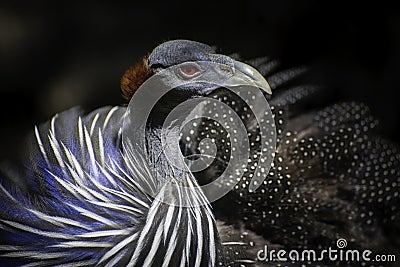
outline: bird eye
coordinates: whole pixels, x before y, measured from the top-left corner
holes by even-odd
[[[192,76],[196,74],[199,70],[195,65],[191,64],[186,64],[180,67],[180,69],[181,73],[186,76]]]

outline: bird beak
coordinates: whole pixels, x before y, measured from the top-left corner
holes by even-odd
[[[249,65],[246,64],[238,61],[233,61],[234,70],[234,74],[231,78],[230,84],[235,84],[239,86],[242,85],[252,85],[257,87],[261,89],[269,94],[273,94],[270,86],[264,77],[254,68]]]

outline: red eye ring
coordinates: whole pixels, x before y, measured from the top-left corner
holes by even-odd
[[[182,66],[180,69],[182,73],[188,76],[191,76],[195,74],[198,70],[195,66],[191,65],[184,65],[186,66]]]

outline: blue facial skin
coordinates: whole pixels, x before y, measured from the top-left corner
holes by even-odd
[[[162,44],[155,48],[148,57],[148,66],[157,72],[157,70],[164,69],[187,62],[207,62],[233,66],[233,60],[229,57],[224,55],[216,54],[215,49],[207,45],[193,41],[183,40],[174,40]],[[177,91],[185,91],[182,95],[182,99],[186,99],[198,96],[205,96],[211,93],[220,86],[209,83],[194,83],[196,82],[183,85],[176,88]],[[178,92],[177,99],[181,99],[181,97]]]

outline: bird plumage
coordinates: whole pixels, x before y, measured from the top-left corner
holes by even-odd
[[[172,168],[160,148],[160,119],[182,99],[196,97],[202,92],[171,91],[166,105],[157,106],[146,129],[146,147],[148,154],[140,147],[123,142],[123,126],[128,107],[104,107],[86,114],[77,107],[56,115],[49,121],[36,127],[29,140],[27,170],[21,175],[3,169],[0,186],[0,257],[7,265],[24,264],[28,266],[126,266],[279,266],[279,263],[257,261],[257,251],[265,245],[280,249],[324,248],[334,245],[339,236],[347,239],[351,248],[381,251],[384,245],[390,251],[398,252],[400,154],[394,145],[376,135],[373,131],[377,123],[365,105],[353,102],[324,105],[314,102],[321,94],[317,87],[300,84],[296,80],[305,70],[300,68],[279,72],[277,62],[262,57],[248,62],[268,78],[269,84],[274,91],[273,95],[263,94],[269,99],[273,120],[268,122],[276,126],[276,153],[266,178],[255,192],[249,192],[250,179],[259,172],[263,172],[264,166],[258,166],[263,141],[260,137],[260,125],[250,107],[231,92],[219,87],[212,88],[206,95],[230,106],[241,119],[246,127],[250,148],[249,158],[241,176],[231,178],[238,183],[226,196],[210,204],[200,186],[216,179],[225,170],[232,155],[230,149],[237,144],[228,142],[224,126],[210,119],[199,118],[182,128],[180,147],[186,157],[210,153],[200,142],[204,138],[214,139],[219,149],[212,164],[204,170],[196,173]],[[191,60],[208,60],[225,63],[232,61],[229,57],[215,54],[214,49],[202,44],[180,40],[166,43],[157,48],[137,66],[126,72],[121,83],[124,96],[128,101],[143,82],[161,69]],[[215,112],[215,108],[211,102],[202,107],[202,113]],[[331,262],[311,263],[324,266],[337,265]],[[244,138],[233,142],[240,143]]]
[[[168,192],[170,188],[157,181],[153,170],[147,157],[133,147],[124,147],[125,155],[121,153],[121,128],[125,107],[104,107],[85,116],[76,108],[57,115],[48,123],[35,128],[36,141],[32,150],[32,175],[26,175],[27,182],[36,184],[26,191],[9,192],[2,185],[2,209],[1,228],[8,234],[0,248],[4,252],[1,256],[34,261],[36,265],[45,266],[72,264],[76,266],[98,265],[170,266],[170,260],[182,261],[182,266],[189,265],[197,266],[214,265],[207,261],[216,261],[215,240],[218,236],[215,230],[215,220],[204,196],[190,194],[191,190]],[[192,207],[175,208],[162,202],[162,198],[174,198],[178,207],[180,201],[200,202]],[[144,186],[157,193],[155,198],[149,195]],[[180,239],[187,240],[189,236],[193,240],[184,246]],[[188,177],[191,187],[196,187],[195,179]],[[215,256],[203,257],[202,253]]]

